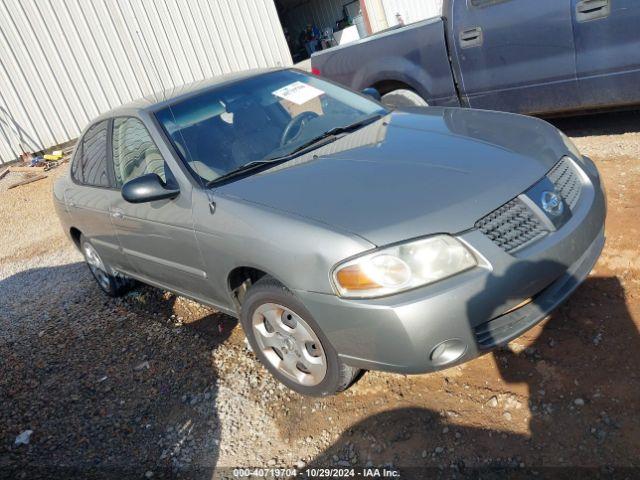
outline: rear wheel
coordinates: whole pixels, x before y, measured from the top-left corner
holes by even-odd
[[[425,107],[429,105],[422,97],[412,90],[404,89],[396,89],[382,96],[381,100],[383,104],[391,108],[406,107]]]
[[[135,282],[128,278],[118,275],[113,275],[111,270],[103,261],[93,245],[82,235],[80,240],[82,252],[90,271],[101,289],[108,295],[114,297],[121,296],[129,291],[133,286]]]
[[[317,396],[325,396],[347,389],[360,371],[343,363],[304,305],[288,290],[278,282],[268,277],[264,277],[249,289],[242,306],[241,319],[244,331],[254,352],[275,378],[293,390],[304,395]]]

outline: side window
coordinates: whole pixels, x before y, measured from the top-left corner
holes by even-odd
[[[131,117],[122,117],[114,119],[113,132],[113,159],[116,182],[118,188],[130,180],[149,173],[155,173],[166,183],[165,163],[163,158],[143,123],[139,119]]]
[[[93,186],[108,187],[110,186],[107,164],[107,143],[108,119],[90,127],[82,138],[72,166],[72,175],[75,180],[80,183]]]

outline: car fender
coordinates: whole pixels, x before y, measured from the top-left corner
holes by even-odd
[[[356,254],[375,248],[373,244],[356,235],[290,212],[286,212],[217,192],[214,196],[216,205],[215,213],[211,216],[205,195],[194,195],[194,212],[196,234],[204,259],[204,268],[207,273],[213,289],[213,296],[219,302],[227,304],[229,299],[228,276],[234,270],[240,267],[257,269],[273,277],[290,289],[320,292],[326,294],[334,294],[330,274],[335,264]]]

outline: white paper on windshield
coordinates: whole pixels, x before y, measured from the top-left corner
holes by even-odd
[[[291,102],[298,105],[302,105],[315,98],[320,96],[326,92],[300,81],[297,81],[273,92],[273,95]]]

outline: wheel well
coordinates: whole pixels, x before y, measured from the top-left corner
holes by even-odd
[[[73,226],[70,230],[70,235],[76,246],[79,250],[81,247],[80,242],[81,234],[80,230],[74,227]]]
[[[251,285],[255,283],[267,274],[267,273],[258,269],[250,267],[237,267],[228,274],[228,285],[238,311],[239,312],[246,293]]]
[[[382,96],[392,91],[400,89],[404,89],[412,91],[417,93],[414,88],[403,82],[394,80],[383,80],[373,85],[373,89],[374,87]]]

